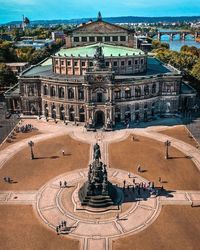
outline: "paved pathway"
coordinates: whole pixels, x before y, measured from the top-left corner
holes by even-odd
[[[103,219],[100,217],[106,213],[104,212],[96,214],[89,212],[87,219],[77,209],[77,193],[78,187],[87,179],[87,169],[81,169],[78,171],[72,171],[56,177],[44,185],[40,190],[20,191],[0,191],[0,204],[32,204],[44,225],[55,231],[55,227],[63,220],[67,220],[68,233],[66,237],[72,237],[80,240],[81,244],[81,249],[86,250],[99,249],[97,250],[112,249],[112,239],[120,237],[124,235],[137,233],[149,226],[158,217],[163,205],[185,205],[200,204],[200,191],[177,190],[167,195],[155,197],[151,196],[146,199],[139,198],[131,191],[125,194],[131,199],[134,200],[126,210],[120,213],[120,219],[116,219],[116,210],[106,212],[112,215]],[[170,140],[173,146],[192,158],[192,159],[200,170],[200,151],[192,146],[174,138],[159,133],[157,132],[167,127],[156,127],[144,129],[132,129],[106,133],[102,132],[86,132],[83,127],[65,126],[61,123],[56,126],[52,123],[47,123],[43,121],[34,121],[36,125],[44,134],[38,135],[31,138],[36,143],[40,141],[66,134],[70,134],[74,139],[89,143],[91,144],[90,155],[90,161],[92,161],[93,151],[93,146],[97,141],[101,147],[102,159],[109,167],[108,156],[108,144],[125,139],[132,133],[148,137],[163,142]],[[0,167],[2,167],[9,158],[13,156],[23,148],[27,147],[27,143],[30,138],[21,141],[10,146],[0,152]],[[118,170],[109,168],[108,173],[109,180],[122,186],[123,180],[128,184],[132,185],[132,178],[128,178],[128,173],[122,170]],[[68,205],[66,207],[63,197],[65,194],[66,188],[60,188],[59,182],[67,180],[69,187],[67,193],[71,193]],[[137,175],[131,173],[135,178],[137,183],[149,181]]]

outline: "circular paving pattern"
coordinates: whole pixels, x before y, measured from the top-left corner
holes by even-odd
[[[87,178],[87,169],[82,169],[66,173],[53,179],[40,189],[37,195],[37,203],[36,208],[42,221],[49,227],[55,230],[56,227],[63,221],[67,221],[67,234],[76,238],[81,238],[85,237],[94,238],[117,237],[131,233],[136,233],[144,229],[152,223],[157,217],[160,211],[160,206],[158,198],[153,197],[143,198],[137,198],[132,190],[133,178],[135,179],[135,183],[139,183],[143,182],[148,183],[148,181],[137,175],[131,174],[130,179],[126,171],[108,168],[108,179],[113,183],[117,183],[119,187],[123,185],[123,181],[126,180],[126,185],[130,185],[130,188],[125,190],[125,199],[119,210],[117,208],[106,211],[99,212],[81,211],[76,208],[76,197],[78,188]],[[64,181],[67,181],[67,188],[60,187],[60,182],[64,183]],[[117,217],[119,214],[119,220]]]

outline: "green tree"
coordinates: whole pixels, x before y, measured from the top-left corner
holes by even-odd
[[[198,62],[194,65],[193,69],[192,67],[191,75],[196,78],[196,79],[200,81],[200,60],[198,60]]]
[[[14,73],[10,70],[10,68],[5,65],[7,64],[1,63],[0,64],[0,87],[8,87],[13,85],[17,83],[17,78]]]

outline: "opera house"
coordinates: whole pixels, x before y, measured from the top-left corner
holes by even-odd
[[[146,121],[157,118],[162,115],[169,114],[173,114],[193,106],[195,101],[195,91],[189,86],[182,82],[182,77],[181,72],[169,65],[165,65],[158,60],[149,56],[141,50],[136,48],[136,43],[134,32],[116,25],[104,22],[99,14],[98,20],[81,25],[66,35],[66,43],[65,47],[60,49],[56,54],[40,63],[25,70],[20,76],[18,85],[7,91],[5,95],[9,112],[17,111],[21,112],[24,116],[33,116],[42,115],[48,119],[60,119],[65,121],[82,122],[91,128],[96,126],[99,127],[111,128],[117,123],[123,122],[127,123],[132,122]]]

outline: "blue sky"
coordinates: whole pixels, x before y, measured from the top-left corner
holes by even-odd
[[[23,14],[31,20],[52,19],[67,19],[85,17],[96,17],[99,10],[101,11],[103,17],[120,16],[167,16],[200,15],[200,0],[131,0],[0,0],[0,23],[4,23],[9,21],[13,21],[20,20]]]

